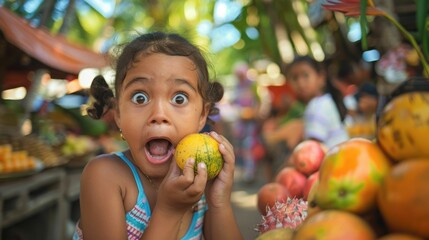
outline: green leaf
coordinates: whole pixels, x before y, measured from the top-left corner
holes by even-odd
[[[426,31],[425,30],[427,14],[427,10],[429,3],[429,1],[425,0],[415,0],[416,4],[416,21],[418,32],[419,37],[421,40]]]
[[[425,56],[428,56],[429,52],[429,46],[427,28],[429,23],[428,22],[428,16],[427,12],[429,5],[429,1],[425,0],[415,0],[416,4],[416,24],[418,32],[418,38],[420,41],[421,46],[422,44],[422,49],[424,53]]]

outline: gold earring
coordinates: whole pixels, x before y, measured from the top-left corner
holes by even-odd
[[[119,129],[120,133],[120,135],[121,139],[125,141],[126,139],[124,137],[121,129]]]

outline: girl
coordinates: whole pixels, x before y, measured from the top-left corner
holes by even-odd
[[[208,134],[218,141],[224,161],[223,169],[213,181],[207,182],[207,173],[205,164],[198,164],[198,172],[194,174],[194,159],[189,159],[183,171],[179,170],[174,158],[174,148],[185,135],[199,132],[209,120],[208,116],[216,113],[215,103],[222,98],[224,88],[218,83],[209,81],[207,64],[198,48],[179,35],[156,32],[143,35],[130,42],[123,50],[117,61],[115,81],[115,96],[102,77],[97,77],[91,87],[91,93],[96,100],[92,108],[88,110],[89,115],[98,119],[109,109],[113,109],[116,123],[129,147],[127,151],[99,156],[88,163],[83,172],[81,179],[81,218],[76,229],[74,239],[200,239],[242,239],[230,203],[230,196],[232,189],[235,160],[233,148],[226,138],[214,132]]]
[[[301,100],[307,105],[304,114],[304,139],[312,139],[317,140],[323,143],[329,148],[350,138],[343,123],[343,121],[347,112],[343,102],[343,97],[341,93],[327,77],[324,69],[319,62],[308,56],[299,56],[289,65],[288,78],[293,88]]]

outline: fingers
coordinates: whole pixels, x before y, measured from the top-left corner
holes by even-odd
[[[224,145],[226,149],[232,150],[233,148],[232,144],[223,136],[213,131],[208,134],[215,139],[220,145]]]
[[[224,160],[229,162],[229,160],[235,161],[234,154],[234,150],[232,145],[224,136],[220,135],[213,131],[208,134],[211,136],[216,140],[218,141],[219,145],[219,150],[222,154],[224,156]]]
[[[171,176],[178,176],[180,175],[180,171],[181,171],[177,164],[175,160],[173,158],[173,162],[172,160],[170,164],[169,170],[166,176],[168,177]]]
[[[194,168],[195,160],[193,158],[189,158],[186,162],[183,169],[183,178],[184,178],[186,182],[192,183],[194,178]]]
[[[213,131],[208,134],[211,136],[219,143],[219,150],[222,155],[224,162],[223,168],[219,174],[218,177],[224,180],[228,179],[232,179],[235,167],[235,156],[233,147],[231,143],[223,136]]]
[[[207,168],[205,163],[203,162],[199,162],[197,168],[198,168],[197,173],[196,177],[195,175],[194,184],[198,187],[203,186],[203,188],[204,188],[207,181]]]

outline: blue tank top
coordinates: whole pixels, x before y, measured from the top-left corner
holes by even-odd
[[[151,212],[147,197],[146,196],[137,170],[133,163],[121,152],[117,152],[116,155],[120,157],[130,168],[133,174],[138,190],[138,197],[135,205],[130,211],[126,213],[126,219],[128,239],[131,240],[136,240],[140,239],[150,220]],[[202,239],[202,230],[204,218],[204,215],[207,209],[207,206],[204,194],[201,199],[197,204],[194,211],[191,224],[186,234],[182,239],[185,240],[191,240]],[[77,223],[75,232],[72,240],[84,240],[83,235]]]

